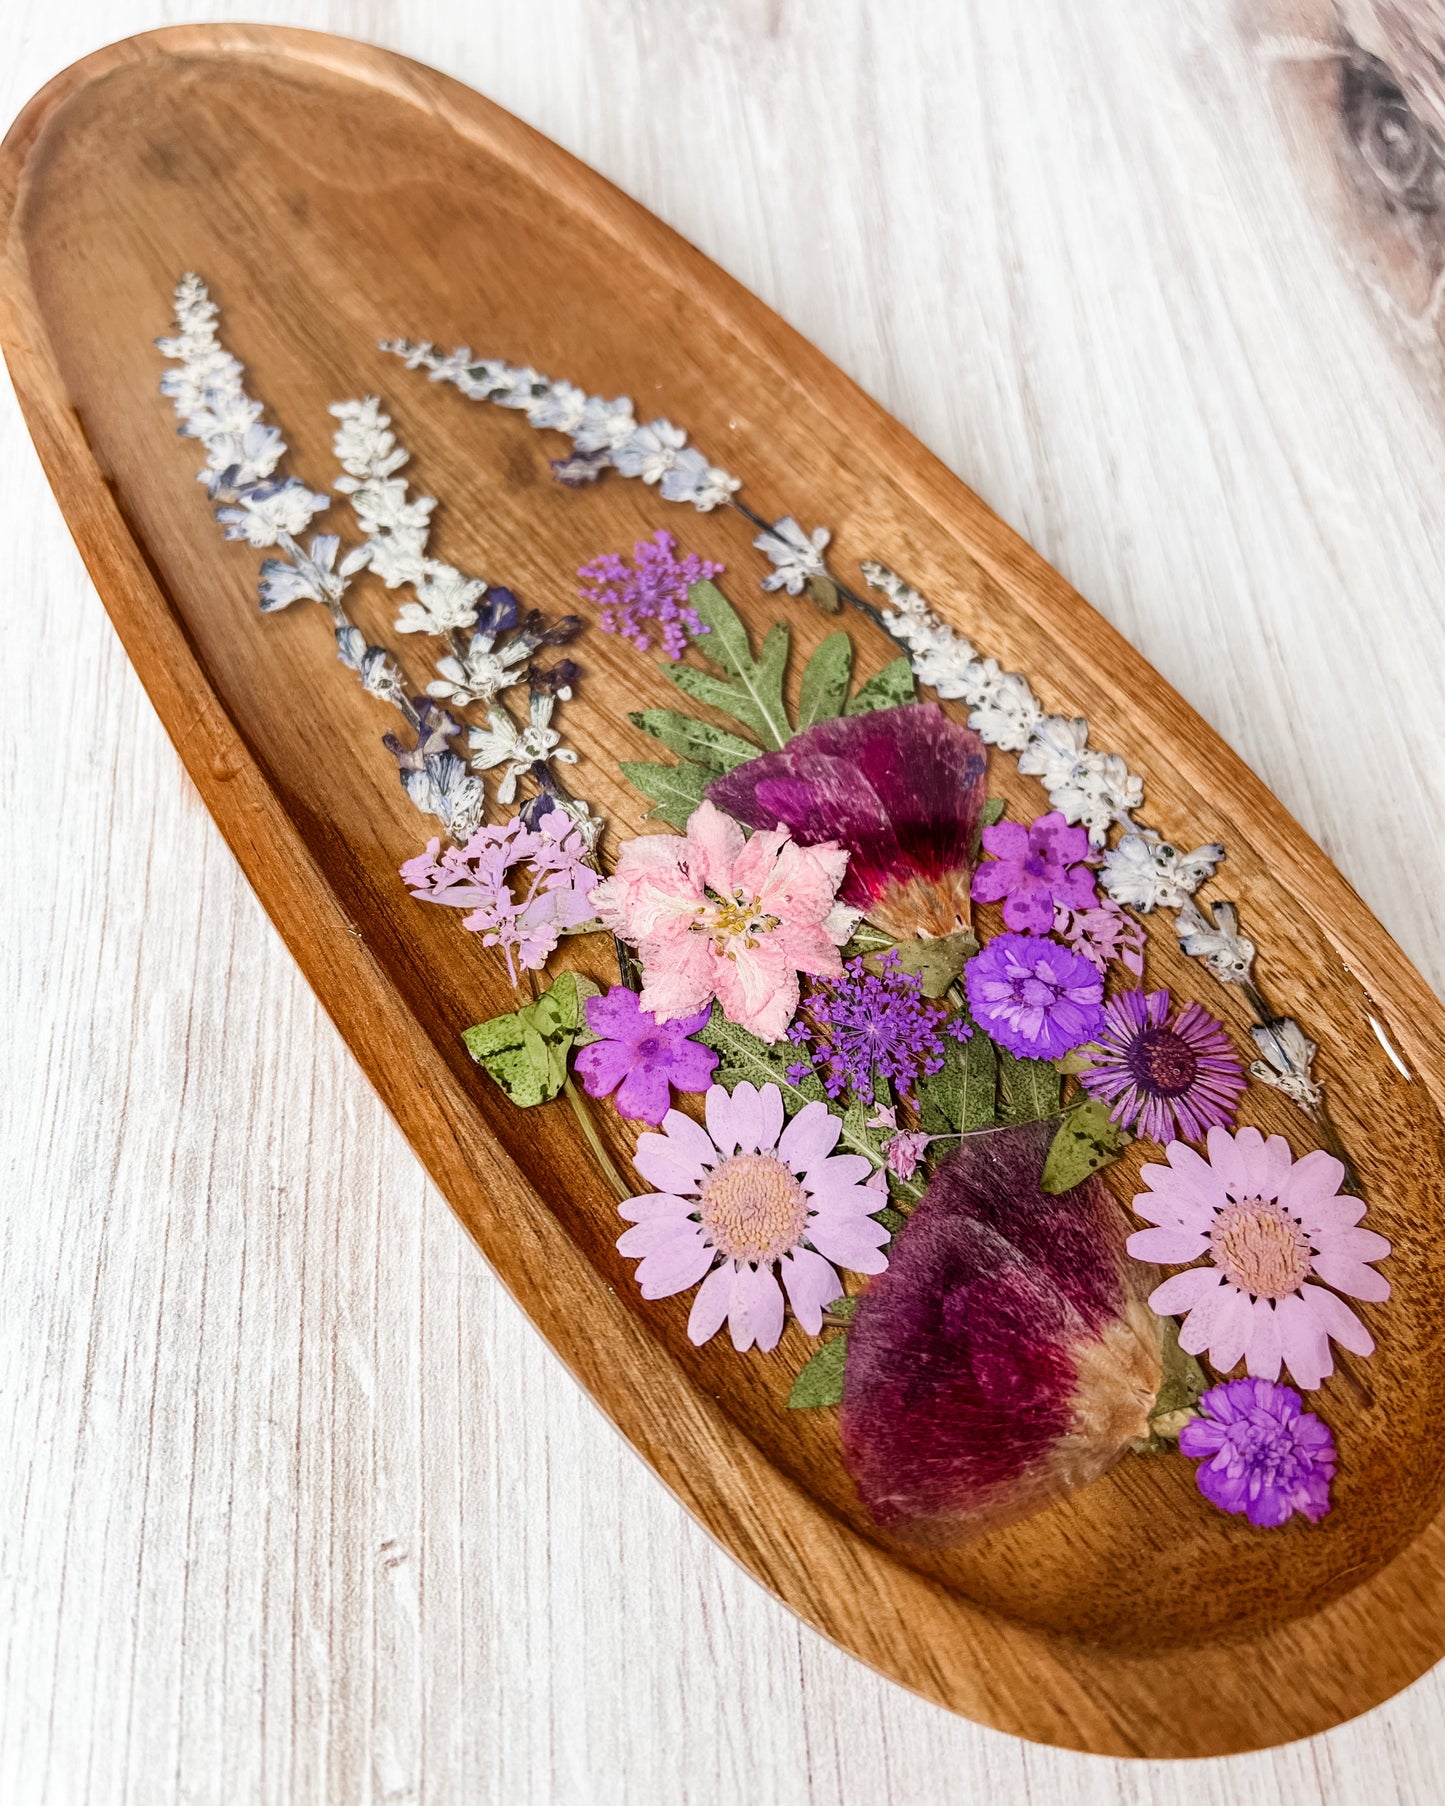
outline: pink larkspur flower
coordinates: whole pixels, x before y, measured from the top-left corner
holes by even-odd
[[[659,1125],[669,1109],[672,1089],[689,1093],[706,1091],[720,1056],[688,1038],[706,1025],[709,1009],[662,1024],[642,1006],[635,992],[619,984],[605,995],[589,997],[586,1004],[588,1027],[600,1038],[578,1051],[574,1064],[588,1094],[596,1098],[614,1094],[614,1106],[623,1118]]]
[[[483,946],[502,946],[514,984],[517,978],[513,955],[524,969],[541,970],[565,929],[576,927],[591,917],[589,896],[597,877],[584,840],[570,815],[554,809],[530,828],[519,815],[504,824],[483,826],[460,848],[441,849],[437,838],[399,870],[415,898],[471,911],[461,926],[482,935]],[[522,864],[531,867],[531,882],[517,894],[510,880]]]
[[[982,847],[992,857],[975,871],[971,894],[975,901],[1001,902],[1004,923],[1010,930],[1043,934],[1053,926],[1056,906],[1075,911],[1086,910],[1097,902],[1095,880],[1086,862],[1091,852],[1087,831],[1069,826],[1061,813],[1054,811],[1037,817],[1029,826],[1005,820],[982,829]]]
[[[643,970],[642,1006],[663,1022],[702,1011],[715,997],[727,1018],[770,1044],[782,1038],[800,1003],[799,973],[831,979],[843,973],[839,948],[848,938],[854,918],[835,901],[849,856],[833,842],[801,847],[785,829],[757,832],[748,840],[739,825],[705,800],[689,819],[685,837],[649,834],[623,843],[613,876],[593,889],[591,903],[603,925],[637,947]]]
[[[1388,1240],[1358,1225],[1367,1208],[1359,1199],[1338,1194],[1345,1169],[1337,1159],[1318,1149],[1295,1161],[1285,1140],[1246,1126],[1235,1135],[1217,1126],[1207,1132],[1208,1159],[1178,1140],[1166,1149],[1167,1166],[1145,1165],[1141,1176],[1150,1189],[1133,1198],[1134,1212],[1156,1226],[1129,1236],[1128,1251],[1138,1260],[1173,1265],[1206,1256],[1209,1263],[1174,1274],[1151,1293],[1149,1304],[1161,1316],[1185,1314],[1179,1344],[1192,1355],[1206,1354],[1217,1371],[1225,1374],[1243,1358],[1251,1377],[1275,1381],[1284,1367],[1303,1390],[1315,1390],[1333,1370],[1330,1338],[1363,1357],[1375,1349],[1370,1332],[1338,1294],[1373,1302],[1387,1301],[1391,1286],[1370,1264],[1391,1253]]]
[[[1223,1511],[1245,1515],[1255,1527],[1278,1527],[1297,1512],[1316,1523],[1330,1510],[1329,1489],[1336,1470],[1336,1448],[1328,1425],[1311,1413],[1303,1412],[1299,1394],[1289,1387],[1257,1377],[1231,1381],[1206,1391],[1199,1400],[1201,1415],[1182,1426],[1178,1444],[1183,1455],[1203,1461],[1196,1475],[1200,1492]]]
[[[642,1134],[633,1163],[657,1191],[622,1203],[619,1213],[634,1225],[617,1242],[621,1254],[641,1258],[635,1274],[645,1299],[666,1298],[700,1283],[689,1317],[688,1337],[701,1346],[728,1321],[735,1349],[776,1347],[784,1325],[784,1293],[805,1333],[818,1335],[824,1309],[844,1293],[836,1266],[871,1275],[885,1270],[888,1233],[872,1216],[887,1200],[867,1183],[871,1163],[862,1155],[833,1155],[842,1125],[820,1101],[807,1104],[785,1127],[781,1090],[771,1083],[759,1090],[744,1080],[731,1093],[716,1084],[706,1093],[706,1130],[678,1110],[667,1112],[661,1133]]]
[[[1230,1126],[1248,1079],[1222,1024],[1194,1001],[1171,1013],[1169,991],[1134,989],[1121,994],[1104,1005],[1105,1024],[1089,1069],[1079,1074],[1083,1089],[1111,1105],[1111,1120],[1163,1144],[1176,1138],[1199,1141],[1212,1125]]]
[[[1087,959],[1043,937],[1001,932],[967,963],[965,970],[965,988],[973,1019],[995,1041],[1019,1058],[1055,1059],[1094,1038],[1103,1027],[1103,979]]]

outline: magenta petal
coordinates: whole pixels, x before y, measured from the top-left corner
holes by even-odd
[[[1154,1274],[1125,1254],[1123,1217],[1108,1190],[1095,1179],[1056,1197],[1042,1193],[1040,1179],[1053,1125],[1025,1124],[967,1142],[944,1161],[889,1250],[889,1267],[864,1290],[850,1330],[840,1428],[845,1462],[873,1518],[902,1534],[931,1544],[963,1540],[1030,1514],[1072,1486],[1105,1471],[1145,1429],[1160,1382],[1162,1328],[1140,1305]]]
[[[631,1050],[616,1040],[600,1040],[580,1049],[575,1058],[575,1069],[582,1077],[585,1091],[594,1098],[606,1097],[620,1085],[631,1069],[632,1059]],[[648,1120],[660,1123],[667,1106],[665,1101],[662,1112]]]
[[[640,1120],[656,1125],[662,1122],[670,1107],[671,1095],[667,1072],[659,1068],[640,1067],[629,1070],[617,1089],[613,1103],[619,1115],[626,1120]]]

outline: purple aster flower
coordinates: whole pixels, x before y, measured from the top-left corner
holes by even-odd
[[[1203,1462],[1196,1474],[1200,1490],[1216,1507],[1233,1514],[1243,1513],[1255,1527],[1279,1527],[1297,1511],[1316,1523],[1330,1510],[1329,1488],[1336,1471],[1336,1447],[1329,1427],[1312,1413],[1303,1412],[1301,1397],[1293,1388],[1267,1379],[1249,1378],[1228,1381],[1204,1393],[1199,1402],[1202,1415],[1184,1425],[1179,1438],[1181,1452]]]
[[[982,847],[993,858],[980,865],[973,879],[972,896],[975,901],[1002,902],[1004,923],[1011,930],[1044,934],[1053,926],[1056,906],[1073,911],[1086,910],[1097,902],[1096,883],[1086,863],[1091,851],[1087,831],[1067,824],[1062,814],[1054,811],[1036,818],[1029,826],[1005,820],[982,829]]]
[[[970,1026],[956,1018],[949,1022],[947,1009],[922,997],[922,976],[900,970],[896,951],[884,955],[882,973],[868,973],[862,958],[846,962],[843,978],[815,986],[787,1036],[809,1056],[787,1069],[792,1083],[814,1071],[834,1099],[850,1088],[866,1099],[871,1098],[876,1077],[891,1082],[907,1100],[920,1075],[939,1072],[945,1060],[944,1033],[962,1041],[971,1033]]]
[[[965,967],[965,988],[973,1018],[993,1040],[1018,1057],[1053,1060],[1096,1037],[1104,1027],[1103,979],[1088,959],[1045,938],[1015,933],[997,934]]]
[[[691,636],[695,637],[708,631],[687,601],[691,585],[718,575],[724,566],[691,553],[678,559],[674,537],[660,528],[650,540],[637,541],[633,547],[634,566],[630,568],[621,556],[607,552],[579,568],[578,576],[593,586],[581,589],[581,596],[599,606],[602,630],[622,635],[643,652],[649,651],[655,627],[665,656],[679,660]]]
[[[1195,1002],[1187,1003],[1170,1019],[1170,995],[1166,988],[1150,992],[1135,988],[1116,997],[1104,1006],[1105,1027],[1091,1068],[1079,1076],[1089,1093],[1111,1104],[1111,1120],[1165,1145],[1176,1139],[1200,1141],[1212,1125],[1230,1126],[1247,1083],[1243,1067],[1220,1022]]]
[[[706,1024],[711,1006],[692,1015],[660,1023],[652,1013],[642,1009],[636,992],[618,984],[605,995],[588,998],[586,1005],[588,1025],[600,1038],[579,1050],[574,1064],[590,1097],[603,1097],[615,1092],[614,1106],[623,1118],[661,1125],[670,1107],[670,1091],[706,1092],[719,1057],[715,1051],[688,1039]]]

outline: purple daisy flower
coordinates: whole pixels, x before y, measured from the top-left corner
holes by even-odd
[[[970,894],[975,901],[1002,902],[1003,921],[1010,930],[1043,934],[1053,926],[1056,906],[1071,911],[1086,911],[1097,903],[1095,880],[1085,861],[1091,853],[1087,831],[1069,826],[1061,812],[1054,811],[1038,817],[1029,825],[1004,820],[982,829],[982,847],[992,858],[978,867]]]
[[[1103,979],[1088,959],[1043,937],[1005,932],[994,937],[965,967],[965,986],[972,1017],[993,1040],[1018,1057],[1054,1060],[1096,1037],[1104,1027]]]
[[[1082,1086],[1093,1095],[1112,1104],[1112,1120],[1164,1145],[1176,1139],[1202,1140],[1210,1126],[1232,1126],[1238,1100],[1248,1086],[1243,1067],[1220,1022],[1195,1002],[1187,1003],[1170,1019],[1170,995],[1166,988],[1148,992],[1136,988],[1119,995],[1104,1006],[1105,1030],[1099,1038],[1100,1051],[1091,1068],[1080,1075]]]
[[[711,1006],[692,1015],[659,1023],[653,1013],[642,1010],[637,993],[620,984],[606,994],[587,999],[586,1009],[589,1028],[600,1038],[579,1050],[574,1063],[588,1094],[595,1098],[615,1093],[614,1105],[623,1118],[661,1125],[670,1107],[670,1088],[683,1092],[706,1092],[719,1055],[687,1038],[705,1026]]]
[[[1185,1424],[1179,1438],[1181,1453],[1203,1461],[1195,1476],[1202,1494],[1222,1510],[1243,1515],[1256,1527],[1278,1527],[1297,1512],[1316,1523],[1330,1510],[1329,1489],[1336,1470],[1336,1447],[1329,1427],[1312,1413],[1303,1412],[1300,1395],[1289,1386],[1257,1377],[1228,1381],[1204,1393],[1199,1402],[1202,1415]]]

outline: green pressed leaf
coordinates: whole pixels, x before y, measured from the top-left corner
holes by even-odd
[[[922,977],[922,995],[932,999],[943,997],[961,974],[965,965],[979,950],[977,939],[971,932],[964,931],[947,936],[891,943],[882,951],[865,958],[865,968],[874,974],[885,970],[884,960],[888,952],[896,953],[898,970]]]
[[[892,1234],[898,1233],[905,1225],[908,1218],[900,1211],[891,1207],[887,1207],[872,1214],[875,1220]]]
[[[1173,1418],[1179,1413],[1192,1412],[1209,1383],[1207,1375],[1197,1359],[1182,1349],[1179,1340],[1179,1324],[1175,1318],[1164,1318],[1163,1323],[1163,1340],[1161,1388],[1150,1414],[1150,1421]]]
[[[919,1111],[921,1128],[932,1134],[967,1133],[992,1126],[996,1118],[997,1070],[993,1044],[978,1030],[966,1042],[960,1043],[951,1036],[944,1036],[944,1066],[938,1073],[925,1076],[919,1084]]]
[[[801,732],[818,721],[837,717],[842,710],[847,694],[852,665],[853,649],[848,635],[840,631],[829,635],[815,651],[803,673],[796,729]]]
[[[1161,1388],[1149,1416],[1149,1435],[1133,1445],[1136,1452],[1148,1455],[1164,1453],[1176,1450],[1180,1433],[1185,1424],[1198,1415],[1198,1400],[1209,1384],[1207,1376],[1197,1360],[1179,1346],[1179,1326],[1173,1318],[1165,1318],[1163,1324],[1162,1370]]]
[[[527,1108],[556,1097],[566,1079],[568,1055],[586,1025],[585,1004],[588,997],[598,994],[600,987],[592,980],[567,971],[535,1002],[467,1029],[462,1037],[472,1057],[483,1066],[516,1106]]]
[[[860,1301],[857,1295],[840,1297],[827,1307],[827,1315],[842,1323],[851,1322]]]
[[[716,773],[689,761],[674,765],[627,761],[619,761],[619,768],[626,779],[654,804],[648,814],[684,831],[689,818],[702,802],[705,789]]]
[[[760,1088],[769,1082],[779,1086],[786,1114],[791,1117],[808,1102],[830,1103],[827,1093],[815,1074],[808,1072],[796,1084],[788,1077],[788,1067],[797,1064],[797,1050],[790,1041],[771,1046],[728,1020],[716,1004],[709,1020],[696,1038],[720,1053],[720,1063],[713,1080],[730,1090],[743,1079]],[[892,1131],[870,1129],[865,1122],[870,1110],[854,1099],[842,1116],[842,1128],[835,1152],[864,1155],[875,1169],[886,1165],[882,1144]],[[919,1184],[891,1179],[892,1190],[913,1202],[923,1194]]]
[[[1052,1062],[1017,1058],[1001,1047],[995,1047],[1000,1083],[1000,1118],[1007,1123],[1019,1123],[1039,1120],[1060,1114],[1062,1076]]]
[[[788,1395],[787,1409],[810,1409],[837,1406],[842,1401],[847,1342],[847,1335],[843,1333],[822,1343],[797,1376]]]
[[[1110,1119],[1108,1107],[1098,1099],[1086,1097],[1066,1110],[1052,1141],[1044,1165],[1041,1183],[1044,1193],[1057,1194],[1070,1190],[1090,1175],[1116,1160],[1133,1139]]]
[[[852,936],[842,950],[842,957],[847,960],[887,951],[896,944],[893,938],[883,931],[864,921],[860,921]]]
[[[835,614],[842,608],[837,587],[833,580],[825,574],[815,573],[806,578],[806,586],[810,598],[824,613]]]
[[[1068,1076],[1075,1076],[1092,1068],[1102,1050],[1097,1044],[1090,1043],[1073,1049],[1056,1062],[1057,1067],[1061,1074]]]
[[[791,640],[787,626],[779,621],[770,628],[757,659],[752,656],[747,633],[741,618],[712,583],[703,581],[689,589],[689,602],[710,631],[704,640],[696,643],[709,659],[729,673],[727,681],[682,665],[667,666],[669,676],[689,695],[727,713],[755,732],[765,749],[780,749],[792,735],[783,700],[783,680]]]
[[[1007,802],[1005,798],[999,797],[989,797],[986,802],[982,815],[982,826],[989,826],[995,825],[1005,816],[1007,809]]]
[[[900,657],[889,664],[862,685],[844,708],[845,715],[854,716],[871,711],[899,706],[916,701],[916,684],[908,657]]]
[[[717,773],[724,773],[759,756],[761,748],[724,729],[672,710],[653,709],[629,714],[630,721],[685,759],[702,765]]]

